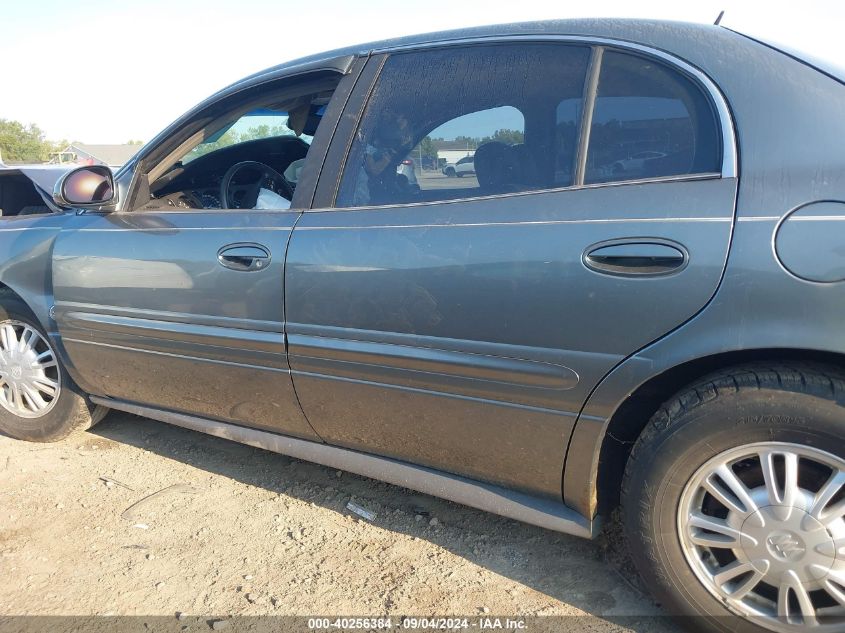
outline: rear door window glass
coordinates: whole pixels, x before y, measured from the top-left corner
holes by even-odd
[[[483,45],[394,54],[386,62],[366,108],[344,168],[336,204],[340,207],[384,205],[464,198],[571,186],[584,81],[590,51],[587,47],[548,43]]]

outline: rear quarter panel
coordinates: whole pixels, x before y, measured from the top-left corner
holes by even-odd
[[[783,268],[775,254],[774,239],[780,220],[798,208],[820,200],[845,201],[845,115],[845,85],[784,54],[730,32],[681,44],[665,33],[663,43],[675,46],[687,60],[703,69],[721,87],[731,107],[737,129],[740,157],[740,179],[736,222],[726,270],[716,295],[698,315],[665,337],[645,347],[615,367],[591,394],[581,412],[568,450],[564,476],[564,499],[568,505],[588,515],[594,514],[599,452],[613,413],[640,385],[679,364],[717,354],[745,350],[814,350],[845,354],[845,333],[841,325],[845,306],[845,283],[816,283],[800,279]],[[845,249],[845,222],[831,220],[823,230],[842,232],[842,242]],[[810,258],[814,244],[807,243]]]

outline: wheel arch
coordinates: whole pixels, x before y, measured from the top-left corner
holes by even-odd
[[[27,298],[27,293],[22,292],[10,285],[0,278],[0,302],[4,299],[12,299],[21,302],[35,317],[48,334],[52,332],[49,321],[49,309],[45,314],[43,306],[32,300],[32,297]]]
[[[78,373],[65,348],[63,342],[56,329],[56,325],[51,316],[52,296],[38,292],[27,293],[26,288],[16,287],[8,283],[6,279],[0,276],[0,303],[5,298],[18,301],[25,306],[47,334],[60,360],[74,381],[86,392],[90,392],[91,388]]]
[[[614,410],[604,431],[596,462],[594,475],[591,479],[592,514],[606,515],[618,505],[621,481],[633,445],[653,415],[664,402],[692,383],[712,372],[760,362],[783,361],[796,361],[845,370],[845,354],[821,350],[792,348],[757,348],[716,353],[682,362],[652,376],[631,392]]]

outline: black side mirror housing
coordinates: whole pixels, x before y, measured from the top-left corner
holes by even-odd
[[[92,165],[77,168],[67,173],[56,183],[53,194],[53,198],[56,204],[62,207],[100,208],[116,202],[114,177],[110,168],[100,165]]]

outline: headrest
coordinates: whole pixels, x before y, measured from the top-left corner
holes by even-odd
[[[476,174],[480,187],[487,189],[500,187],[503,184],[506,167],[506,160],[507,146],[503,143],[496,141],[490,141],[479,146],[476,150],[474,156],[474,166]]]
[[[321,107],[309,103],[289,109],[287,127],[293,131],[298,136],[304,134],[310,136],[314,136],[322,117],[320,113]]]

